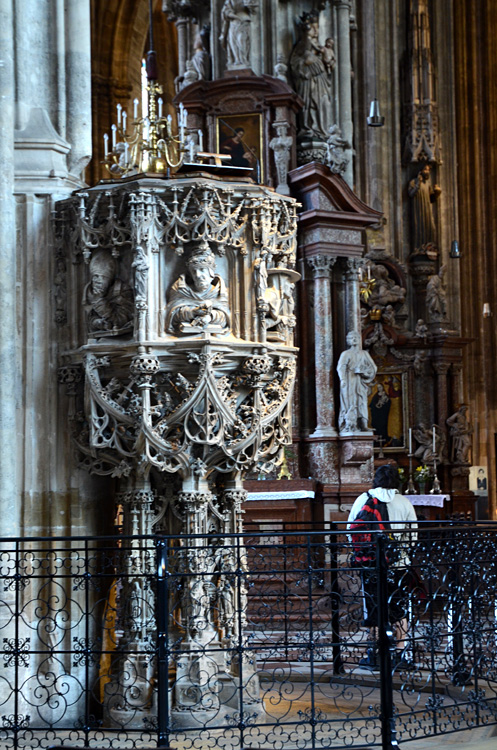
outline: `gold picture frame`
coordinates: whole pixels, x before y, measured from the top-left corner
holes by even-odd
[[[399,370],[378,372],[368,398],[369,421],[370,427],[375,431],[374,446],[376,451],[382,450],[389,452],[407,450],[408,420],[408,374]]]
[[[232,160],[227,164],[234,166],[253,167],[253,178],[260,183],[264,182],[263,148],[262,131],[262,115],[258,113],[248,113],[244,114],[216,116],[216,152],[232,155]]]

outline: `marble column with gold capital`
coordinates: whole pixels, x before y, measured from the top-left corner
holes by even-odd
[[[333,347],[332,324],[331,289],[330,285],[332,269],[336,259],[327,255],[317,255],[306,259],[314,280],[314,326],[315,348],[315,380],[317,425],[311,437],[331,437],[336,436],[333,392],[332,380],[333,376]]]

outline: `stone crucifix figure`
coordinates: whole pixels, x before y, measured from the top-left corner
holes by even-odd
[[[350,348],[342,352],[338,361],[337,370],[340,381],[340,398],[339,429],[341,433],[370,432],[368,425],[369,418],[368,407],[368,397],[377,372],[377,367],[368,351],[361,350],[361,338],[359,333],[353,330],[347,334],[346,342]]]

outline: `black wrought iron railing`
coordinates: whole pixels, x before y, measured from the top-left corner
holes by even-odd
[[[316,530],[265,530],[249,526],[243,535],[70,538],[0,540],[0,642],[2,649],[0,680],[0,746],[6,748],[66,746],[121,748],[168,746],[183,748],[310,748],[382,746],[497,723],[497,528],[494,524],[420,524],[420,529],[395,537],[349,538],[345,530],[332,525]]]

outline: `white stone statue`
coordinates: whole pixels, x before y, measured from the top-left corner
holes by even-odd
[[[205,49],[201,35],[199,33],[195,39],[194,48],[194,53],[190,61],[197,74],[198,80],[208,80],[210,75],[210,56],[207,50]]]
[[[337,370],[340,381],[340,399],[339,430],[343,433],[353,433],[370,431],[368,425],[369,418],[368,409],[368,397],[377,372],[377,367],[368,351],[361,350],[361,338],[359,332],[352,331],[347,334],[347,344],[350,348],[341,353],[338,363]]]
[[[317,138],[322,141],[326,141],[332,121],[332,111],[333,89],[331,72],[333,63],[330,46],[324,47],[319,44],[319,12],[303,13],[300,21],[301,37],[295,46],[290,57],[289,63],[296,91],[305,103],[300,118],[299,137]]]
[[[227,69],[240,68],[250,68],[250,33],[251,15],[255,10],[255,6],[252,0],[225,0],[221,13],[222,28],[219,40],[227,53]]]
[[[87,317],[88,330],[92,333],[109,334],[123,333],[131,328],[134,310],[133,292],[127,284],[117,277],[117,262],[108,251],[99,250],[92,254],[89,266],[90,274],[90,282],[86,285],[83,296],[83,302]]]
[[[207,329],[215,333],[228,333],[230,328],[230,313],[226,286],[222,278],[215,274],[215,257],[205,240],[193,251],[187,262],[189,280],[186,275],[181,275],[172,286],[166,310],[166,317],[165,328],[168,333],[190,333],[195,334]]]
[[[451,453],[451,463],[469,464],[469,456],[472,445],[472,433],[473,431],[467,418],[468,407],[463,404],[459,408],[453,415],[445,421],[450,430],[450,435],[452,440]]]

